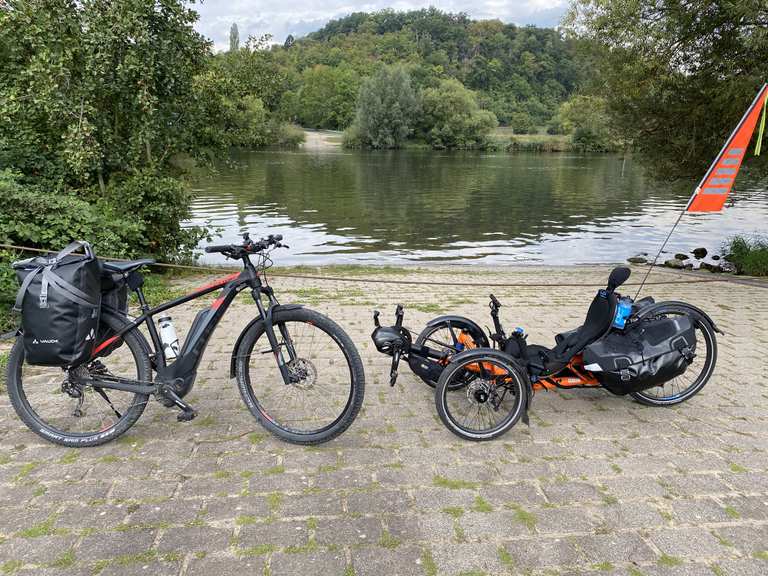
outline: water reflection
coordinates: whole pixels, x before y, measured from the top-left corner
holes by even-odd
[[[220,174],[197,183],[192,222],[223,228],[222,241],[235,241],[244,229],[255,235],[282,233],[292,250],[280,253],[280,264],[365,262],[388,263],[423,261],[475,261],[485,263],[520,262],[554,264],[617,262],[632,254],[657,249],[691,192],[691,185],[661,186],[644,178],[641,169],[628,159],[622,178],[622,157],[606,155],[437,153],[426,151],[316,153],[312,152],[262,151],[237,154],[234,167],[220,167]],[[731,234],[763,232],[768,218],[768,185],[739,178],[732,205],[722,213],[686,215],[667,250],[686,251],[700,245],[713,249]]]

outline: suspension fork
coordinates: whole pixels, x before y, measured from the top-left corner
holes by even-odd
[[[277,302],[270,287],[261,287],[252,289],[252,295],[256,303],[259,312],[265,323],[265,332],[285,385],[291,384],[291,379],[288,371],[287,364],[273,327],[273,310]],[[280,324],[279,329],[288,351],[289,362],[295,361],[296,355],[294,347],[285,324]],[[266,310],[261,300],[261,293],[267,294],[269,301],[269,305]]]

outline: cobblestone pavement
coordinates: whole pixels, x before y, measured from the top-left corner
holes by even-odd
[[[369,339],[372,309],[379,308],[388,320],[396,302],[406,303],[406,325],[419,329],[433,315],[450,310],[488,324],[487,289],[328,282],[276,278],[272,283],[283,302],[298,301],[333,317],[349,332],[362,354],[368,380],[364,411],[343,436],[317,449],[284,444],[265,433],[248,413],[227,373],[235,337],[255,311],[244,293],[213,337],[191,398],[200,415],[193,423],[176,423],[176,414],[153,401],[137,424],[119,441],[97,448],[74,451],[47,444],[20,424],[4,395],[0,401],[0,574],[115,574],[424,575],[578,574],[755,576],[768,574],[768,389],[765,382],[768,315],[768,289],[735,283],[653,286],[645,290],[659,299],[683,299],[706,309],[728,335],[719,337],[720,355],[715,376],[701,394],[676,409],[650,408],[600,390],[538,393],[533,403],[530,428],[521,423],[495,442],[475,444],[459,440],[442,427],[435,413],[432,391],[404,369],[394,390],[387,386],[388,359],[376,354]],[[549,343],[554,333],[580,325],[595,288],[556,288],[559,282],[604,282],[608,268],[519,269],[483,274],[476,268],[367,272],[359,277],[478,282],[546,282],[551,288],[494,288],[504,305],[501,313],[508,327],[525,326],[534,342]],[[182,334],[196,310],[194,303],[173,316]],[[651,280],[680,278],[659,270]]]

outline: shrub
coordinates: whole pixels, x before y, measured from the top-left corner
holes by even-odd
[[[131,256],[134,252],[133,247],[141,241],[141,227],[139,223],[133,222],[102,198],[89,202],[72,193],[55,190],[52,185],[40,183],[31,184],[24,181],[19,173],[5,170],[0,172],[0,242],[31,247],[60,247],[74,239],[85,239],[117,256]],[[124,207],[128,199],[119,199]]]
[[[295,148],[305,141],[305,132],[301,127],[295,124],[282,122],[284,123],[273,123],[272,128],[272,139],[275,145],[287,148]]]
[[[754,238],[750,239],[738,236],[731,239],[724,248],[728,253],[728,259],[736,266],[738,274],[744,274],[754,276],[768,276],[768,241],[764,238]]]
[[[18,287],[15,273],[11,266],[12,262],[22,257],[20,253],[14,251],[0,250],[0,334],[13,329],[16,325],[16,321],[12,314],[11,309],[13,305]],[[0,359],[2,354],[0,351]]]
[[[487,142],[489,134],[498,125],[497,120],[492,112],[480,109],[475,94],[454,78],[441,81],[438,87],[424,90],[422,100],[424,130],[427,141],[435,148],[483,148]]]
[[[373,148],[400,148],[413,131],[413,123],[418,111],[418,101],[408,71],[401,65],[382,67],[374,76],[366,80],[360,90],[354,127],[345,138],[345,142]]]

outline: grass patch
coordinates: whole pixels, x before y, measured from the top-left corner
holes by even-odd
[[[57,534],[62,534],[66,533],[66,530],[53,528],[56,520],[56,516],[52,514],[46,521],[20,531],[16,534],[20,537],[29,539]]]
[[[279,508],[282,501],[282,494],[278,493],[270,493],[266,498],[268,507],[271,513],[275,513]]]
[[[683,564],[683,560],[677,557],[668,555],[664,552],[658,560],[658,565],[665,567],[674,567]]]
[[[1,566],[0,564],[0,569],[3,574],[14,574],[22,567],[22,562],[18,560],[11,560],[4,562]]]
[[[489,503],[479,495],[475,497],[475,501],[472,507],[473,511],[485,513],[492,512],[493,508],[490,503]]]
[[[128,554],[117,557],[113,561],[115,565],[123,567],[141,563],[151,562],[157,558],[157,552],[153,550],[148,550],[143,552],[132,554]]]
[[[744,467],[736,463],[730,463],[729,467],[732,472],[737,473],[744,473],[748,472],[747,468]]]
[[[530,532],[534,532],[537,520],[535,515],[532,513],[527,511],[518,504],[514,503],[508,503],[504,506],[514,512],[516,521],[526,526]]]
[[[614,567],[612,563],[608,561],[604,561],[604,562],[597,563],[592,565],[592,568],[602,571],[611,571],[615,568]]]
[[[396,549],[401,543],[401,541],[390,534],[389,531],[384,531],[379,541],[379,545],[384,548],[389,549]]]
[[[426,313],[440,313],[444,311],[444,309],[441,305],[434,303],[423,303],[419,304],[413,304],[409,307],[415,309],[418,311]]]
[[[744,274],[754,276],[768,276],[768,239],[759,237],[753,238],[749,238],[741,236],[737,236],[730,239],[727,244],[723,247],[723,251],[727,253],[729,261],[733,263],[736,267],[738,274]]]
[[[461,480],[453,480],[436,474],[433,478],[433,484],[436,486],[455,490],[462,489],[475,489],[478,485],[477,483]]]
[[[75,450],[70,450],[63,456],[59,460],[59,464],[71,464],[77,461],[80,455],[79,451]]]
[[[758,551],[753,554],[754,558],[766,561],[768,561],[768,550],[760,550],[762,551]]]
[[[285,466],[283,465],[277,465],[267,469],[264,473],[267,475],[272,475],[281,474],[285,473]]]
[[[152,305],[156,305],[180,297],[187,292],[180,288],[171,286],[171,280],[179,276],[177,272],[166,274],[154,272],[150,273],[144,272],[144,283],[142,289],[148,302]],[[138,305],[135,294],[130,291],[129,300],[131,305]]]
[[[501,563],[511,572],[514,570],[515,563],[512,557],[509,553],[504,547],[500,546],[497,550],[498,557]]]
[[[205,417],[201,418],[195,419],[194,424],[200,427],[209,427],[215,425],[216,421],[214,417],[210,415],[206,415]]]
[[[239,548],[236,552],[238,556],[245,557],[249,557],[260,556],[265,555],[276,550],[276,546],[269,544],[263,544],[247,548]]]
[[[9,358],[10,352],[0,352],[0,394],[6,393],[6,375],[7,365]]]
[[[460,507],[447,507],[442,509],[442,512],[456,519],[464,515],[464,510]]]
[[[422,566],[424,570],[425,576],[437,576],[438,571],[437,566],[432,555],[431,550],[424,548],[421,556]]]
[[[257,519],[254,515],[239,515],[235,521],[236,525],[241,526],[248,525],[256,523]]]
[[[26,479],[28,475],[37,468],[41,464],[35,461],[24,464],[14,478],[14,482],[21,482]]]
[[[251,445],[258,445],[266,439],[268,435],[265,433],[257,432],[253,432],[248,435],[248,439]]]
[[[734,508],[730,506],[726,506],[724,509],[725,512],[730,518],[737,519],[741,517],[740,513]]]

